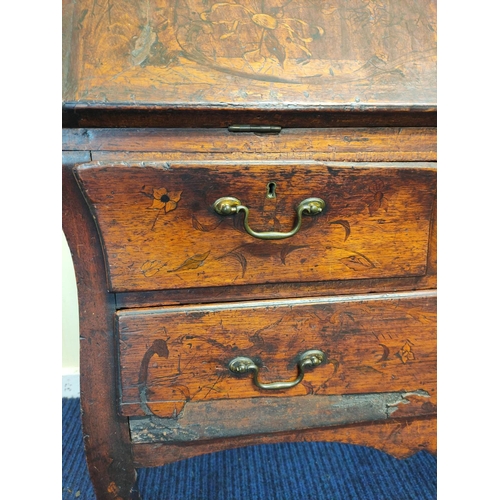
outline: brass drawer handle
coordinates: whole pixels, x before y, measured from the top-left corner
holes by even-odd
[[[320,214],[326,206],[325,202],[319,198],[308,198],[302,201],[296,208],[297,216],[297,221],[295,226],[290,232],[257,232],[251,229],[248,224],[249,210],[246,206],[242,205],[238,199],[233,197],[224,197],[219,199],[214,203],[213,207],[216,212],[221,215],[234,215],[241,211],[245,212],[244,219],[244,226],[247,233],[256,238],[267,240],[275,240],[288,238],[296,234],[299,230],[301,226],[303,213],[311,216]]]
[[[253,381],[256,386],[262,389],[269,390],[279,390],[291,388],[299,384],[304,377],[304,368],[314,368],[320,365],[325,359],[325,354],[319,350],[310,350],[303,353],[299,359],[298,366],[299,374],[295,380],[287,382],[283,382],[261,383],[258,379],[258,373],[259,369],[257,365],[253,362],[251,358],[245,357],[238,357],[232,360],[229,364],[230,371],[237,374],[245,374],[253,371]]]

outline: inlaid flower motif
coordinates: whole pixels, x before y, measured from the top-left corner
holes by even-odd
[[[382,191],[384,188],[384,184],[381,180],[377,180],[370,186],[369,190],[371,194],[367,195],[364,199],[365,202],[368,206],[370,216],[373,216],[378,210],[383,209],[386,213],[389,207],[387,195]]]
[[[213,39],[225,41],[233,47],[240,47],[243,58],[256,70],[260,70],[263,64],[274,59],[282,68],[286,58],[313,57],[307,45],[324,34],[324,29],[319,26],[313,26],[299,18],[286,16],[285,8],[295,0],[270,0],[266,3],[255,0],[249,0],[244,3],[222,2],[213,4],[210,9],[200,14],[201,20],[209,26]]]
[[[350,269],[356,271],[365,271],[363,270],[374,268],[375,266],[367,257],[357,252],[356,254],[353,254],[343,258],[339,259],[342,263]]]
[[[406,341],[406,342],[400,350],[397,355],[401,360],[403,364],[406,364],[408,360],[414,360],[415,358],[414,354],[411,349],[412,345],[409,341]]]
[[[163,209],[165,213],[175,210],[179,201],[181,197],[182,191],[169,192],[166,188],[161,188],[159,189],[153,189],[153,203],[150,208],[162,210]]]
[[[142,274],[146,277],[150,277],[156,274],[165,264],[160,261],[156,260],[148,260],[142,264],[141,269]]]

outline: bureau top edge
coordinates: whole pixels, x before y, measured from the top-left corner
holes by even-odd
[[[76,102],[65,102],[62,107],[62,124],[63,128],[201,128],[228,128],[236,125],[290,128],[305,128],[314,129],[318,128],[393,127],[437,127],[437,105],[409,105],[403,104],[399,106],[349,105],[316,106],[282,105],[255,107],[231,106],[147,104]]]

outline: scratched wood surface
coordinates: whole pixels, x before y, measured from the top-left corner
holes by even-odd
[[[62,184],[62,219],[64,231],[72,254],[78,288],[80,351],[80,394],[82,426],[85,450],[90,476],[98,499],[140,499],[132,492],[137,474],[133,466],[128,423],[126,418],[119,416],[116,406],[117,394],[116,376],[119,361],[115,358],[115,340],[109,333],[113,329],[114,297],[106,291],[104,260],[96,228],[72,173],[75,164],[89,161],[89,152],[71,152],[63,154]]]
[[[437,233],[436,200],[434,200],[430,228],[427,267],[427,273],[423,276],[396,278],[364,279],[341,280],[320,282],[282,283],[255,285],[240,285],[237,290],[239,300],[253,300],[324,296],[331,295],[347,295],[355,293],[365,293],[388,292],[418,290],[434,290],[437,286]],[[166,305],[190,304],[216,302],[229,302],[234,301],[234,287],[213,287],[143,292],[124,292],[115,294],[117,307],[121,309],[131,307],[152,307]]]
[[[434,290],[437,286],[437,233],[436,200],[434,201],[430,226],[427,268],[426,275],[420,276],[397,278],[360,279],[315,282],[289,283],[280,283],[257,285],[240,285],[237,289],[237,296],[239,300],[252,300],[308,297],[362,293],[391,292],[417,290]],[[124,292],[115,294],[117,308],[154,307],[158,306],[218,302],[231,302],[235,299],[233,286],[163,290],[144,292]]]
[[[362,394],[398,391],[425,391],[413,409],[436,404],[436,369],[435,294],[431,292],[410,292],[391,295],[374,295],[315,299],[304,299],[174,308],[118,311],[117,320],[120,349],[121,405],[124,415],[154,415],[163,417],[181,414],[185,403],[218,399],[231,399],[282,396]],[[257,389],[249,375],[235,375],[227,369],[230,361],[239,356],[250,357],[259,367],[259,378],[263,383],[294,380],[297,375],[297,360],[301,353],[317,348],[326,354],[326,362],[307,373],[300,385],[281,391]]]
[[[436,159],[436,0],[310,0],[119,0],[108,2],[63,0],[63,126],[76,128],[64,132],[63,149],[76,151],[64,162],[65,222],[79,282],[82,335],[82,402],[88,461],[97,498],[133,498],[134,466],[150,466],[236,446],[292,440],[328,440],[373,446],[400,457],[422,449],[436,452],[435,387],[435,298],[406,294],[404,299],[376,297],[359,302],[351,294],[430,289],[436,286],[436,202],[435,163]],[[240,435],[226,412],[226,439],[200,433],[198,441],[186,443],[130,443],[130,430],[120,410],[156,419],[156,415],[190,415],[181,409],[204,408],[194,419],[174,420],[182,433],[218,405],[233,403],[243,416],[249,403],[264,397],[247,395],[253,390],[250,377],[220,377],[205,399],[201,380],[221,371],[242,339],[245,354],[257,346],[263,381],[290,380],[296,372],[293,348],[303,345],[292,333],[301,330],[304,342],[326,340],[328,363],[306,374],[305,381],[286,396],[292,399],[323,397],[336,398],[352,392],[354,397],[385,392],[408,394],[409,404],[398,404],[393,418],[362,425],[333,415],[338,427],[326,427],[319,409],[310,418],[322,427],[289,430],[269,427],[267,434]],[[287,242],[257,242],[241,231],[241,225],[210,214],[211,203],[221,196],[238,196],[251,208],[250,225],[259,230],[292,228],[296,198],[323,194],[329,208],[319,217],[306,220],[301,234]],[[117,327],[136,352],[119,379],[116,338],[110,335],[115,308],[161,306],[163,311],[120,311],[118,321],[143,321],[132,335]],[[232,135],[221,127],[240,123],[280,125],[285,129],[277,136]],[[278,306],[294,297],[324,297],[274,309],[254,303],[245,311],[231,302],[273,298]],[[69,169],[88,155],[103,166],[78,172],[88,208]],[[168,304],[218,303],[197,318],[187,309],[169,309]],[[236,333],[219,332],[209,318],[232,316]],[[196,369],[186,364],[189,341],[207,360]],[[277,181],[276,200],[263,197],[268,183]],[[217,399],[218,382],[226,395],[234,392],[245,399]],[[126,400],[121,406],[116,388],[124,384]],[[313,302],[329,301],[330,315]],[[367,402],[357,398],[351,416]],[[178,382],[191,371],[191,381]],[[207,337],[206,327],[219,334]],[[287,411],[284,397],[279,411]]]
[[[435,1],[383,0],[377,2],[356,0],[333,0],[329,2],[311,2],[283,0],[217,2],[213,0],[117,0],[112,3],[80,0],[74,10],[71,21],[64,30],[78,33],[77,46],[68,57],[69,82],[65,100],[74,101],[196,103],[256,103],[262,107],[290,102],[296,105],[312,103],[435,103],[436,8]]]
[[[273,433],[295,431],[315,428],[338,427],[359,423],[375,422],[401,417],[400,409],[404,410],[403,417],[420,417],[436,415],[436,407],[431,403],[424,403],[428,395],[424,390],[410,392],[402,391],[362,394],[332,395],[304,395],[300,397],[293,396],[211,400],[186,403],[181,412],[176,418],[161,418],[154,416],[129,418],[132,443],[149,443],[168,442],[172,443],[202,441],[248,435],[269,435]]]
[[[261,444],[267,444],[281,442],[310,442],[314,441],[337,442],[374,447],[399,458],[405,458],[419,451],[426,450],[435,455],[437,448],[437,419],[432,417],[414,419],[388,420],[367,424],[357,424],[334,428],[312,429],[264,435],[242,436],[220,439],[216,439],[198,443],[195,447],[190,443],[134,443],[133,447],[135,462],[138,467],[146,467],[158,466],[206,453],[211,453],[233,448]]]
[[[436,109],[436,1],[384,0],[377,1],[349,0],[315,1],[283,0],[217,2],[213,0],[119,0],[99,3],[93,0],[64,3],[63,32],[67,48],[64,59],[64,100],[73,111],[81,104],[80,111],[94,107],[110,111],[121,107],[125,114],[137,106],[154,104],[134,119],[142,120],[156,110],[168,107],[178,109],[198,107],[201,111],[213,108],[231,112],[238,109],[269,111],[297,109],[333,109],[356,112],[367,109],[398,109],[406,112],[418,108],[428,112]],[[206,126],[206,120],[222,120],[221,116],[202,112],[198,118]],[[114,127],[124,117],[114,114]],[[258,122],[263,117],[257,113],[251,119]],[[106,119],[106,113],[100,113],[101,122]]]
[[[333,163],[321,165],[309,163],[295,164],[195,164],[150,163],[146,164],[90,164],[77,167],[76,173],[99,227],[108,265],[110,288],[115,291],[151,290],[281,282],[320,281],[342,279],[418,276],[426,273],[430,223],[436,187],[435,165],[425,163],[355,164]],[[311,197],[323,198],[327,206],[320,215],[305,217],[296,236],[282,240],[264,241],[249,235],[242,226],[242,214],[227,216],[217,214],[211,206],[222,196],[236,197],[250,209],[249,224],[256,231],[290,231],[296,222],[295,209],[300,202]],[[268,197],[270,183],[274,183],[275,198]]]
[[[232,133],[225,129],[69,129],[63,130],[63,150],[90,150],[94,160],[146,161],[201,160],[281,160],[360,161],[437,161],[437,128],[412,127],[408,128],[372,127],[368,128],[285,128],[278,134]]]

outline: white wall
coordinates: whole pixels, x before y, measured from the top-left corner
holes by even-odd
[[[69,248],[64,234],[62,234],[62,355],[63,397],[76,397],[79,393],[79,324],[76,282],[72,260]]]

